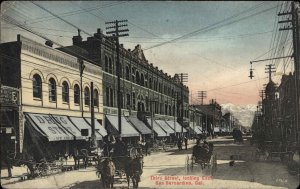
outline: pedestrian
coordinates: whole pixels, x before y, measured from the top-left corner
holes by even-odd
[[[188,142],[188,141],[187,137],[184,137],[185,149],[186,150],[187,150]]]
[[[147,157],[148,153],[150,156],[150,151],[149,150],[150,144],[148,139],[145,144],[145,153]]]
[[[177,142],[178,149],[181,150],[182,150],[182,139],[180,137]]]

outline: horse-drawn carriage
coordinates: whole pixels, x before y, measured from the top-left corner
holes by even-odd
[[[193,149],[193,153],[191,156],[187,156],[186,161],[185,163],[187,172],[192,171],[193,171],[195,167],[199,167],[201,171],[207,168],[209,169],[211,174],[213,175],[216,171],[217,167],[217,156],[213,151],[213,144],[211,143],[209,143],[208,148],[202,147],[204,146],[196,145]]]
[[[118,180],[122,182],[123,175],[127,177],[126,178],[129,188],[130,183],[130,179],[132,180],[134,189],[135,188],[137,188],[140,181],[140,177],[143,171],[143,155],[138,148],[134,147],[129,147],[126,155],[116,156],[109,156],[107,157],[103,156],[99,157],[97,165],[97,173],[99,177],[102,182],[103,187],[109,187],[113,188],[114,180],[115,175],[118,179]]]

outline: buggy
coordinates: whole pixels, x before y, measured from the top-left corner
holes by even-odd
[[[199,146],[197,151],[196,149],[194,152],[195,147],[193,150],[194,151],[192,155],[186,157],[186,161],[185,163],[187,172],[193,171],[195,167],[199,167],[201,171],[207,168],[209,169],[211,174],[213,175],[216,171],[217,167],[217,156],[213,151],[213,144],[211,143],[209,144],[209,148],[208,150],[204,148]]]

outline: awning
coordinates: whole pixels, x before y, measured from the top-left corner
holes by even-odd
[[[179,133],[182,131],[182,127],[183,128],[183,132],[187,132],[188,131],[177,122],[176,120],[175,123],[176,128],[175,128],[177,133],[178,131]],[[172,120],[167,120],[169,121],[166,121],[169,126],[173,129],[174,129],[174,120],[170,121]]]
[[[175,131],[163,120],[155,120],[167,134],[167,135],[175,133]]]
[[[68,118],[67,116],[53,115],[52,115],[55,120],[56,120],[56,124],[58,124],[62,126],[63,126],[64,129],[66,129],[75,136],[75,139],[79,140],[83,140],[87,137],[82,136],[81,133],[80,129],[73,124]]]
[[[83,130],[87,129],[88,131],[87,138],[91,137],[92,131],[91,125],[89,125],[87,121],[83,120],[85,119],[81,117],[69,117],[70,121],[81,130]],[[102,136],[96,131],[95,132],[96,140],[102,140]]]
[[[128,122],[124,116],[122,116],[121,119],[121,137],[128,137],[139,136],[139,134],[137,130]],[[106,115],[107,118],[111,125],[118,131],[119,131],[118,124],[118,117],[116,116],[110,115]]]
[[[130,116],[132,117],[128,117],[128,119],[137,130],[142,134],[151,134],[151,130],[141,121],[136,117]]]
[[[97,120],[96,118],[95,120],[95,130],[101,134],[102,136],[106,136],[107,135],[107,131],[106,130]],[[91,126],[91,118],[85,118],[85,119]]]
[[[154,132],[156,132],[159,138],[160,137],[168,136],[166,132],[153,120],[153,128]],[[151,118],[147,118],[147,121],[150,126],[151,126]]]
[[[26,120],[42,135],[48,138],[49,141],[53,141],[70,140],[74,140],[74,135],[60,125],[58,124],[56,124],[56,120],[51,115],[43,114],[28,113],[24,113],[25,115]]]
[[[200,126],[196,125],[195,121],[193,124],[193,122],[189,122],[191,123],[189,124],[192,129],[194,128],[194,130],[197,134],[201,134],[202,132],[200,128]]]

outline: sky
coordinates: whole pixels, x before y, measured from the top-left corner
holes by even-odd
[[[77,35],[77,27],[89,34],[81,33],[84,41],[89,35],[93,35],[99,27],[105,32],[105,22],[128,19],[129,36],[120,38],[120,43],[123,43],[126,49],[133,49],[137,44],[141,45],[147,60],[155,66],[172,76],[176,73],[188,73],[188,80],[186,84],[189,88],[191,104],[199,104],[198,91],[207,91],[207,98],[203,101],[207,104],[210,99],[214,99],[221,104],[231,103],[238,105],[256,104],[260,100],[259,91],[263,89],[268,80],[265,70],[265,64],[274,63],[276,68],[273,78],[274,83],[280,84],[280,77],[282,73],[284,64],[286,73],[290,72],[293,68],[290,60],[266,61],[253,64],[255,78],[249,79],[250,60],[264,59],[281,55],[289,55],[291,44],[291,34],[279,31],[277,12],[288,9],[289,4],[281,1],[244,1],[194,1],[190,2],[184,1],[59,1],[52,2],[42,1],[12,1],[1,3],[1,15],[6,15],[16,20],[20,23],[62,45],[72,45],[72,36]],[[13,25],[2,18],[1,23],[1,42],[15,41],[18,33],[44,44],[44,40]],[[51,15],[47,10],[64,19],[67,23]],[[281,43],[282,50],[274,51],[279,47],[276,43]]]

